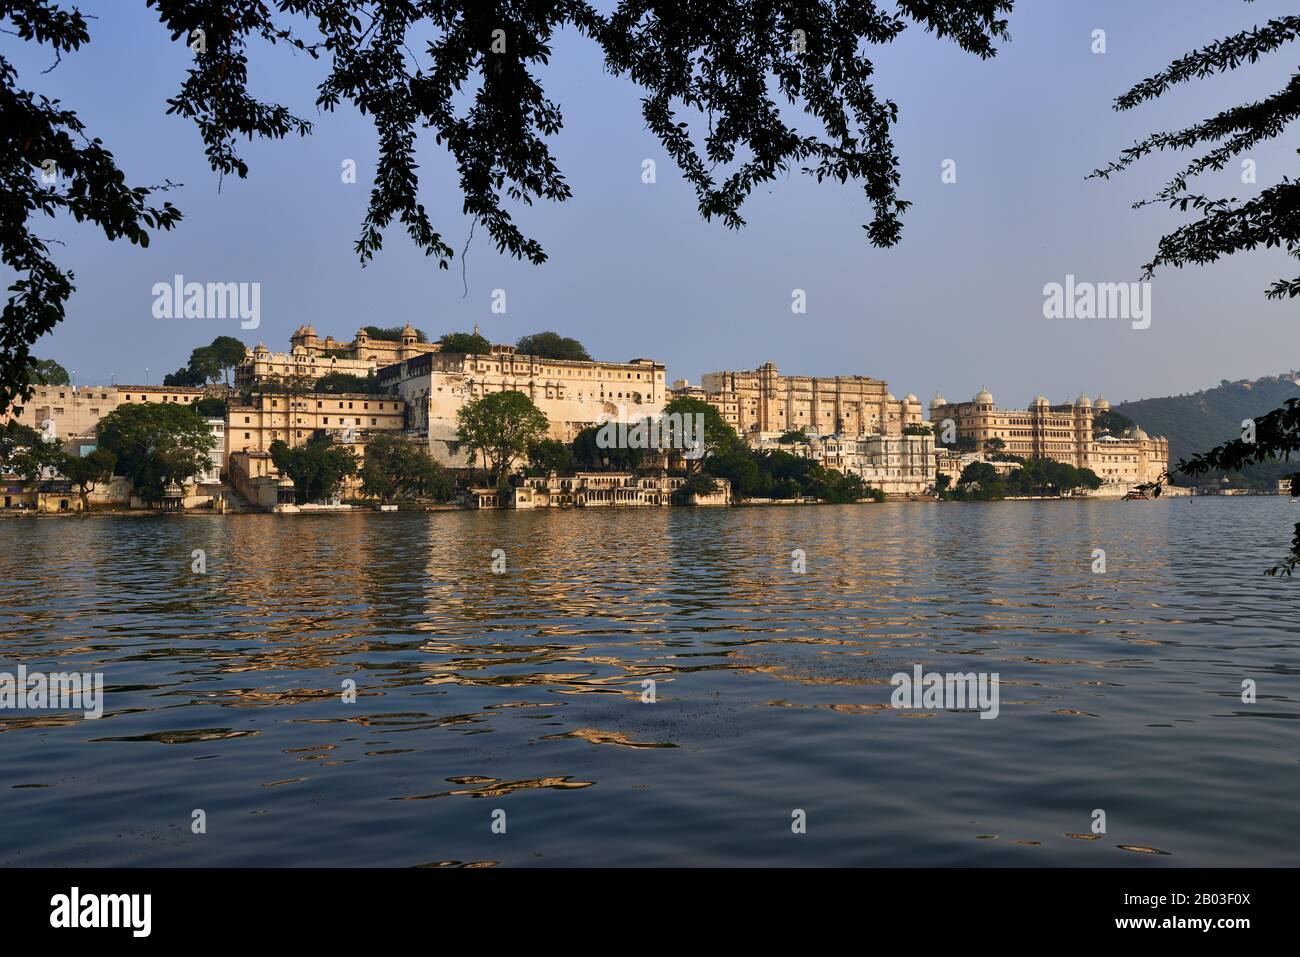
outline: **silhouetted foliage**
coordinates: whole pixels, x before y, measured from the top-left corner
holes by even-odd
[[[1286,86],[1266,98],[1226,109],[1202,121],[1176,131],[1154,133],[1122,152],[1120,159],[1090,175],[1105,178],[1156,152],[1206,149],[1178,172],[1154,197],[1134,203],[1135,208],[1160,203],[1183,212],[1192,210],[1199,218],[1160,238],[1154,258],[1144,268],[1147,279],[1160,267],[1210,263],[1238,252],[1260,248],[1279,248],[1300,259],[1300,181],[1287,176],[1248,199],[1214,198],[1189,190],[1189,180],[1205,172],[1223,170],[1227,164],[1265,142],[1279,137],[1300,114],[1300,72],[1294,72]],[[1183,56],[1116,99],[1115,110],[1125,111],[1157,98],[1178,84],[1238,69],[1300,38],[1300,14],[1273,18],[1262,26],[1242,31]],[[1281,407],[1255,420],[1255,442],[1233,440],[1175,465],[1175,471],[1197,476],[1215,470],[1232,471],[1246,464],[1285,460],[1300,447],[1300,415],[1292,398]],[[1300,561],[1300,526],[1297,522],[1290,555],[1266,572],[1291,574]],[[1276,280],[1265,294],[1274,299],[1300,297],[1300,278]]]
[[[609,74],[640,86],[643,120],[695,190],[700,214],[735,229],[744,224],[739,210],[752,190],[798,169],[817,179],[859,183],[873,211],[866,238],[879,247],[897,243],[907,202],[896,195],[901,178],[891,133],[899,107],[876,91],[875,65],[864,53],[871,44],[889,44],[913,22],[983,59],[995,55],[994,40],[1005,39],[1011,0],[858,0],[716,0],[707,4],[660,4],[623,0],[606,14],[583,0],[364,3],[359,0],[147,0],[174,41],[191,46],[193,61],[167,111],[195,122],[213,171],[245,177],[249,169],[235,149],[240,140],[310,134],[311,122],[250,95],[249,44],[283,47],[329,61],[315,97],[318,110],[333,111],[347,101],[374,121],[379,152],[367,212],[354,248],[364,264],[382,248],[384,232],[397,222],[417,246],[446,269],[454,253],[418,199],[417,133],[425,128],[453,156],[465,213],[484,228],[499,251],[539,264],[547,258],[539,243],[522,233],[510,208],[572,195],[547,143],[562,127],[561,113],[534,74],[550,60],[555,32],[566,29],[599,45]],[[0,246],[4,264],[18,274],[2,316],[7,333],[0,343],[0,412],[32,387],[30,345],[62,320],[74,277],[54,263],[31,218],[69,213],[102,228],[108,237],[147,246],[151,230],[170,229],[181,217],[173,205],[149,206],[149,197],[173,184],[130,188],[111,155],[70,109],[20,87],[14,66],[0,58],[0,110],[7,132],[0,150]],[[86,18],[49,0],[7,0],[0,8],[7,31],[64,55],[90,40]],[[38,180],[47,161],[59,171],[53,185]],[[781,105],[801,107],[807,118],[784,117]]]

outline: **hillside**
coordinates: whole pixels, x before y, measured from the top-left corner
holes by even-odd
[[[1218,387],[1184,395],[1146,399],[1114,404],[1113,410],[1133,421],[1151,435],[1161,435],[1169,438],[1171,468],[1179,460],[1209,449],[1229,439],[1240,437],[1242,420],[1259,416],[1281,405],[1285,399],[1300,396],[1299,373],[1290,372],[1281,375],[1231,382],[1223,380]],[[1263,486],[1273,484],[1277,477],[1296,471],[1296,463],[1289,466],[1282,464],[1263,464],[1247,468],[1244,476],[1248,484]],[[1174,475],[1176,484],[1189,484],[1187,477]]]

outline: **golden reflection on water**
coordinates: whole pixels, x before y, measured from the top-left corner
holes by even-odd
[[[0,532],[22,540],[0,551],[0,632],[13,659],[106,673],[105,717],[87,733],[81,714],[0,714],[0,732],[21,740],[65,732],[73,750],[155,742],[260,758],[257,773],[231,766],[231,780],[265,792],[328,788],[362,768],[374,776],[368,797],[398,801],[580,792],[624,774],[643,779],[658,769],[707,782],[723,762],[753,762],[770,789],[803,779],[819,791],[817,759],[827,753],[827,795],[848,794],[852,756],[874,752],[877,766],[967,757],[1032,789],[1040,769],[1083,774],[1067,757],[1079,734],[1149,733],[1156,726],[1268,716],[1218,705],[1243,675],[1300,665],[1292,650],[1255,661],[1245,639],[1284,638],[1268,616],[1228,654],[1222,648],[1237,612],[1256,599],[1235,583],[1231,609],[1215,605],[1216,574],[1177,568],[1166,506],[1124,513],[1114,504],[1034,508],[907,506],[774,510],[355,515],[64,522],[9,522]],[[996,722],[962,711],[892,709],[890,676],[918,665],[941,672],[998,672],[1004,695]],[[1063,845],[1095,839],[1045,819],[1035,834],[1003,843]],[[428,854],[429,866],[489,866],[496,861]],[[1091,574],[1091,548],[1101,541],[1108,549],[1109,576]],[[1275,690],[1271,716],[1298,718],[1294,700]],[[207,550],[209,574],[189,572],[191,548]],[[807,551],[808,574],[791,573],[790,550]],[[1144,841],[1113,846],[1134,853],[1165,855]],[[929,719],[883,725],[854,719],[882,716]],[[507,573],[492,574],[491,553],[505,550]],[[646,680],[656,683],[657,704],[643,703]],[[356,683],[353,702],[341,699],[348,681]]]

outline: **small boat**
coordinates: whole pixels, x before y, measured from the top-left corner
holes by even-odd
[[[1128,492],[1123,498],[1123,500],[1147,500],[1151,497],[1144,492],[1136,489]]]

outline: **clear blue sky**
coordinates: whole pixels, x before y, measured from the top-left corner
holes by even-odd
[[[171,198],[186,214],[181,226],[140,251],[70,222],[40,223],[39,234],[66,242],[55,254],[75,271],[77,288],[65,322],[35,350],[76,370],[78,383],[154,381],[185,363],[191,348],[226,333],[281,349],[299,323],[348,339],[359,325],[413,323],[433,336],[474,325],[500,343],[547,328],[579,338],[597,358],[654,357],[676,378],[773,362],[789,374],[867,374],[889,380],[892,392],[965,399],[986,384],[1000,405],[1023,406],[1038,392],[1058,402],[1084,391],[1116,400],[1181,392],[1299,366],[1294,350],[1298,304],[1267,301],[1263,289],[1298,266],[1275,250],[1244,255],[1210,266],[1156,275],[1151,329],[1134,332],[1126,322],[1050,322],[1042,317],[1042,286],[1071,274],[1094,281],[1135,281],[1161,233],[1184,220],[1163,208],[1129,209],[1131,201],[1152,194],[1187,156],[1155,157],[1110,182],[1083,179],[1149,130],[1175,128],[1282,87],[1294,66],[1295,48],[1229,76],[1185,85],[1155,104],[1121,116],[1110,108],[1114,97],[1179,54],[1295,6],[1281,0],[1020,1],[1011,17],[1012,40],[984,63],[915,28],[875,54],[879,92],[899,102],[903,197],[913,201],[898,248],[878,251],[864,241],[869,212],[859,187],[817,183],[798,173],[758,191],[743,210],[750,225],[739,233],[699,219],[693,195],[643,124],[635,86],[604,74],[596,46],[570,32],[560,38],[544,78],[566,121],[552,148],[576,195],[567,204],[538,204],[520,219],[551,255],[541,267],[498,256],[480,229],[468,254],[466,296],[458,260],[444,272],[393,229],[379,258],[362,270],[353,251],[377,155],[370,121],[350,109],[319,116],[312,103],[322,66],[285,49],[253,50],[253,90],[317,122],[311,138],[244,145],[251,176],[217,183],[192,124],[163,114],[189,59],[140,0],[89,0],[92,42],[43,77],[53,57],[0,35],[0,51],[18,66],[23,84],[75,107],[136,183],[182,182]],[[177,273],[198,280],[261,282],[262,326],[242,333],[234,322],[154,320],[151,287]],[[459,251],[468,233],[452,166],[425,133],[421,196],[447,240]],[[1255,152],[1261,186],[1297,172],[1292,129],[1286,143]],[[1214,195],[1244,195],[1236,164],[1198,183]],[[808,314],[790,313],[793,288],[807,290]],[[340,183],[340,163],[357,160],[358,184]],[[658,183],[640,182],[645,158],[658,161]],[[489,311],[495,288],[507,291],[507,314]],[[941,183],[941,162],[956,160],[958,183]],[[1091,32],[1106,30],[1107,53],[1090,52]]]

